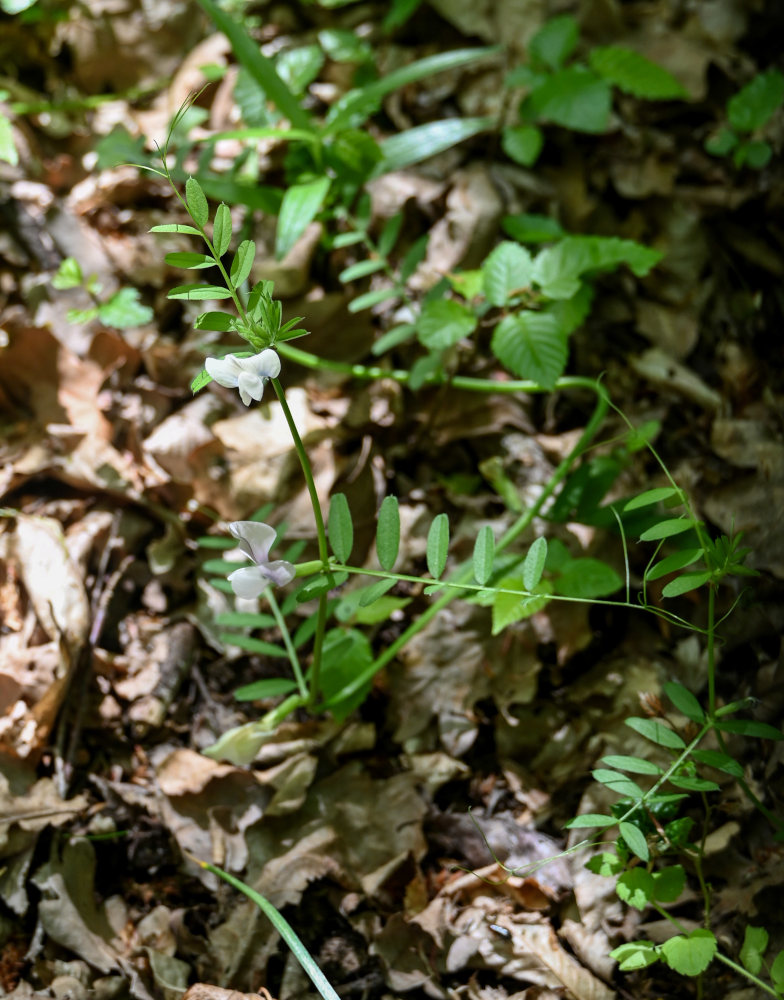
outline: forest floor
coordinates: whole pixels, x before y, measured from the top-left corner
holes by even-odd
[[[264,987],[281,1000],[315,995],[304,974],[260,910],[193,862],[201,858],[241,877],[283,911],[342,997],[478,1000],[697,996],[697,983],[659,965],[620,974],[608,951],[634,937],[662,941],[670,933],[658,913],[622,907],[611,880],[585,870],[586,850],[532,867],[581,839],[563,823],[611,801],[590,775],[603,753],[639,752],[623,719],[662,712],[663,684],[676,679],[701,696],[707,670],[702,636],[638,609],[555,602],[493,636],[489,608],[459,600],[440,613],[376,679],[368,697],[346,721],[297,714],[278,726],[246,767],[202,755],[225,731],[259,717],[275,701],[237,702],[236,689],[280,671],[280,660],[230,644],[214,618],[234,607],[229,595],[210,586],[202,564],[215,553],[198,542],[262,508],[315,553],[308,496],[278,403],[248,411],[228,389],[189,390],[206,352],[191,310],[165,296],[184,274],[163,263],[164,252],[194,249],[183,237],[150,235],[150,227],[185,218],[161,179],[117,162],[163,140],[171,115],[199,87],[197,135],[237,127],[231,47],[190,2],[64,5],[38,0],[39,17],[25,22],[0,13],[0,85],[10,101],[49,104],[13,117],[18,163],[0,162],[0,506],[0,994],[176,1000],[190,984],[254,993]],[[630,41],[682,80],[688,102],[617,102],[612,129],[601,137],[550,127],[540,163],[526,170],[481,136],[372,183],[372,231],[402,211],[404,243],[431,235],[417,278],[422,295],[438,276],[477,267],[500,238],[505,217],[523,212],[553,217],[569,232],[622,236],[661,249],[664,260],[643,279],[623,270],[599,279],[592,315],[572,338],[568,374],[598,378],[633,426],[656,426],[655,447],[713,534],[743,530],[757,576],[719,590],[718,700],[760,699],[753,717],[780,727],[784,706],[784,294],[784,171],[777,155],[760,171],[707,155],[701,143],[739,85],[780,58],[781,15],[758,5],[717,0],[689,12],[658,2],[581,5],[586,39]],[[354,564],[371,564],[375,509],[388,492],[400,498],[403,573],[423,573],[428,524],[444,511],[453,525],[452,560],[468,559],[481,524],[501,534],[541,490],[587,424],[594,401],[584,389],[492,395],[355,378],[286,364],[282,375],[325,502],[340,490],[355,513]],[[459,46],[504,43],[542,23],[542,3],[425,3],[396,35],[383,34],[379,5],[261,7],[255,35],[274,49],[309,44],[322,27],[366,30],[380,68]],[[369,347],[393,322],[384,307],[353,313],[347,307],[374,279],[339,282],[353,248],[329,247],[315,222],[281,263],[273,258],[274,219],[238,206],[232,212],[262,247],[253,275],[274,278],[287,318],[302,314],[308,352],[336,361],[378,364]],[[784,945],[784,847],[727,774],[711,798],[704,872],[712,887],[711,928],[728,954],[737,955],[746,924],[765,925],[778,949]],[[494,65],[445,73],[390,95],[372,127],[382,134],[450,115],[498,114],[499,68]],[[605,484],[593,506],[663,483],[649,451],[628,448],[626,423],[612,410],[582,465]],[[732,746],[755,793],[775,811],[784,801],[784,743],[737,739]],[[584,523],[562,500],[563,516],[534,527],[625,574],[619,533]],[[400,584],[384,600],[384,618],[356,617],[378,651],[428,606],[421,586]],[[139,289],[140,325],[125,329],[66,317],[124,289]],[[714,963],[698,995],[750,1000],[762,994]],[[52,286],[67,257],[100,282],[101,292]],[[347,87],[346,64],[332,62],[312,86],[315,103]],[[709,614],[703,590],[669,603],[699,629]],[[457,352],[462,375],[493,370],[482,342]],[[687,930],[700,925],[699,895],[688,887],[673,911]],[[273,183],[282,183],[282,144],[273,140],[262,152]],[[632,546],[629,571],[635,589],[651,551]],[[388,355],[400,368],[413,365],[418,348],[406,343]],[[111,91],[118,96],[88,108],[83,98]],[[226,139],[212,167],[240,150]],[[781,118],[770,141],[781,150]]]

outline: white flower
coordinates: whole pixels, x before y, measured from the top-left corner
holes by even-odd
[[[252,399],[260,402],[263,394],[265,379],[278,377],[281,369],[280,359],[273,349],[267,348],[256,355],[243,358],[230,354],[222,359],[206,358],[205,367],[209,375],[222,386],[230,388],[238,388],[242,402],[248,407]]]
[[[238,597],[251,599],[257,597],[271,584],[282,586],[290,582],[296,575],[294,565],[284,560],[269,561],[269,551],[275,539],[276,533],[272,527],[264,523],[251,521],[238,521],[229,524],[229,530],[238,541],[241,551],[254,561],[255,565],[241,568],[231,573],[228,578],[234,592]]]

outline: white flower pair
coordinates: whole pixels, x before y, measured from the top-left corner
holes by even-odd
[[[231,573],[228,579],[236,596],[248,599],[257,598],[270,584],[281,586],[290,582],[296,575],[295,566],[284,560],[269,561],[269,552],[276,536],[274,528],[265,523],[250,521],[238,521],[229,524],[229,530],[239,543],[239,547],[244,554],[253,560],[254,565],[240,568]]]
[[[250,357],[240,357],[230,354],[221,359],[208,357],[205,362],[206,371],[220,385],[230,388],[238,388],[242,402],[249,407],[251,400],[261,401],[266,380],[270,378],[277,378],[281,369],[280,357],[273,349],[268,348]]]

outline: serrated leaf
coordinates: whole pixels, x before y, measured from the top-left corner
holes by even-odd
[[[504,241],[494,248],[482,266],[483,288],[486,298],[493,306],[504,306],[513,293],[518,293],[530,286],[533,265],[533,261],[529,252],[514,242]]]
[[[648,967],[659,960],[659,953],[656,946],[646,941],[636,941],[623,944],[614,949],[609,953],[610,957],[617,961],[621,971],[636,971]]]
[[[724,732],[756,738],[778,740],[784,739],[784,735],[781,731],[770,725],[754,720],[746,720],[739,719],[723,721],[717,724],[717,728]]]
[[[331,182],[330,177],[324,176],[308,182],[291,186],[285,191],[279,213],[276,237],[275,258],[280,261],[291,249],[320,210],[328,193]]]
[[[199,230],[192,226],[185,224],[173,223],[175,224],[166,224],[153,226],[149,231],[151,233],[179,233],[200,236],[202,235]]]
[[[733,128],[741,132],[752,132],[762,127],[784,100],[784,74],[775,69],[771,69],[756,76],[734,96],[729,101],[727,105],[728,119]]]
[[[702,723],[705,718],[705,713],[696,696],[681,684],[676,682],[667,682],[664,686],[665,693],[673,704],[684,716],[697,723]]]
[[[436,516],[431,524],[428,534],[426,555],[428,570],[435,579],[439,579],[445,568],[447,560],[450,534],[448,517],[444,512]]]
[[[630,499],[624,506],[624,511],[629,512],[647,506],[653,505],[670,498],[679,492],[673,487],[661,487],[648,490]]]
[[[678,935],[663,943],[660,947],[661,955],[668,966],[681,975],[696,976],[705,971],[715,955],[717,950],[717,941],[712,932],[703,928],[697,928],[688,935]]]
[[[535,126],[515,126],[503,128],[501,140],[502,149],[511,160],[525,167],[530,167],[536,162],[542,149],[544,138],[541,129]]]
[[[451,299],[437,299],[425,305],[416,323],[417,332],[420,342],[431,350],[442,350],[452,346],[473,332],[477,324],[477,317],[468,306]]]
[[[743,943],[739,955],[740,960],[744,967],[754,975],[758,974],[762,967],[762,959],[768,946],[769,936],[765,928],[748,925],[745,930]]]
[[[616,886],[616,892],[621,900],[636,909],[643,910],[654,898],[654,882],[653,875],[640,866],[620,874]]]
[[[528,46],[528,54],[530,61],[555,71],[559,69],[576,47],[579,33],[579,27],[575,18],[569,15],[563,15],[550,20],[532,36]]]
[[[596,134],[604,132],[608,124],[612,98],[610,85],[584,66],[573,66],[555,72],[533,90],[522,106],[522,114],[529,119],[551,122],[576,131]]]
[[[650,859],[650,854],[645,835],[641,832],[637,826],[629,822],[621,821],[619,824],[619,831],[630,850],[639,858],[646,863]]]
[[[218,300],[230,298],[231,294],[228,289],[219,286],[211,285],[188,284],[173,288],[168,294],[166,298],[178,300],[179,299],[192,301],[213,300]]]
[[[597,768],[592,771],[592,775],[595,780],[609,788],[617,794],[625,797],[629,797],[635,799],[641,799],[644,793],[641,787],[634,781],[623,774],[609,769]]]
[[[591,49],[589,59],[591,68],[602,77],[626,93],[645,99],[672,99],[688,97],[688,93],[678,80],[662,67],[649,60],[634,50],[619,46],[608,46]]]
[[[296,690],[297,685],[293,680],[285,678],[266,678],[249,684],[234,690],[234,698],[238,701],[250,701],[264,699],[284,695]]]
[[[166,254],[164,259],[166,263],[172,266],[185,269],[199,269],[216,266],[213,258],[204,254],[192,252],[172,252]]]
[[[623,755],[609,755],[602,758],[602,762],[609,767],[632,773],[647,775],[658,775],[662,773],[662,768],[654,763],[638,757]]]
[[[371,605],[380,598],[384,596],[388,591],[394,587],[397,581],[392,579],[382,579],[365,589],[359,601],[359,606],[363,608]]]
[[[220,257],[228,250],[230,244],[232,233],[232,222],[230,210],[225,203],[221,203],[216,211],[213,227],[213,245],[217,256]]]
[[[387,571],[392,571],[398,555],[400,538],[400,524],[398,500],[395,496],[386,496],[382,502],[378,516],[376,543],[377,553],[381,567]]]
[[[330,545],[338,560],[342,563],[348,562],[353,546],[353,523],[347,499],[344,494],[338,493],[331,496],[328,519],[328,534]]]
[[[186,201],[189,212],[196,225],[203,229],[207,224],[209,216],[209,211],[206,197],[198,181],[194,177],[189,177],[186,182],[185,188],[186,192]]]
[[[495,541],[491,525],[483,525],[477,536],[473,552],[473,569],[474,577],[480,585],[484,585],[489,579],[492,574],[495,551]]]
[[[616,825],[617,820],[610,816],[599,814],[587,813],[573,818],[563,825],[568,829],[593,828],[608,828]]]
[[[623,720],[627,726],[655,744],[671,749],[681,750],[686,745],[680,735],[659,720],[633,717]]]
[[[548,548],[547,539],[543,536],[539,536],[531,545],[522,564],[522,577],[525,588],[532,591],[540,581],[544,570]]]
[[[567,236],[554,246],[541,251],[534,260],[533,279],[550,299],[569,299],[579,290],[581,276],[611,269],[625,263],[638,277],[644,276],[662,257],[661,253],[633,241],[611,237],[583,236]]]
[[[646,572],[645,576],[646,580],[651,581],[684,568],[696,562],[704,553],[703,548],[694,548],[679,551],[674,553],[655,564]]]
[[[211,375],[204,370],[203,370],[193,379],[190,386],[193,393],[197,392],[213,380]]]
[[[567,341],[559,329],[556,319],[552,315],[528,311],[505,316],[496,327],[491,340],[491,350],[498,360],[512,373],[521,378],[531,379],[546,389],[552,389],[565,368],[568,354]]]
[[[609,566],[601,560],[586,557],[571,560],[563,569],[554,582],[554,588],[557,593],[563,596],[585,599],[597,598],[607,596],[618,590],[623,584],[621,577]]]
[[[702,571],[700,572],[684,574],[667,583],[662,590],[662,596],[665,598],[674,598],[699,588],[709,581],[713,575],[711,571]]]
[[[238,247],[231,265],[230,274],[231,281],[235,288],[243,284],[249,277],[255,259],[256,249],[255,241],[250,240],[245,240],[240,243]]]
[[[686,531],[694,527],[694,523],[689,517],[679,517],[681,518],[669,519],[660,522],[643,532],[640,536],[640,541],[657,541],[673,537]]]

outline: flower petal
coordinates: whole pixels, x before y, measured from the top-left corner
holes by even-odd
[[[238,386],[241,399],[246,406],[250,405],[251,400],[259,401],[262,398],[264,386],[264,379],[256,374],[248,371],[242,371],[238,378]]]
[[[291,582],[296,577],[296,570],[294,565],[284,560],[277,560],[258,567],[267,577],[272,583],[278,586],[283,586]]]
[[[280,359],[276,351],[270,348],[262,350],[259,354],[245,360],[248,361],[247,370],[252,371],[259,376],[266,378],[277,378],[280,373],[281,367]]]
[[[232,388],[237,387],[239,375],[242,371],[241,359],[232,354],[228,354],[224,359],[212,358],[205,359],[205,368],[208,373],[219,384],[225,387]]]
[[[258,565],[267,562],[270,549],[276,537],[275,529],[266,523],[253,521],[237,521],[229,524],[229,529],[232,535],[238,539],[240,550]]]
[[[252,599],[257,597],[271,584],[264,572],[265,567],[249,566],[234,571],[227,577],[236,596],[241,598]]]

